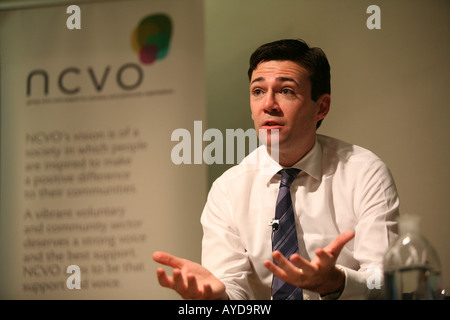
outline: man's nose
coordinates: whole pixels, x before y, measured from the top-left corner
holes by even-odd
[[[278,112],[280,111],[280,109],[276,96],[275,92],[271,91],[266,94],[266,95],[264,103],[264,110],[269,113]]]

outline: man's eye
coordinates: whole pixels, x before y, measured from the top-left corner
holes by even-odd
[[[286,95],[290,95],[294,94],[294,91],[292,89],[288,88],[283,88],[281,91],[282,94]]]
[[[252,91],[253,95],[256,96],[260,95],[264,92],[260,89],[255,89],[253,90]]]

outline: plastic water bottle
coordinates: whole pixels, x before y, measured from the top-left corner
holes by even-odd
[[[399,236],[387,251],[384,257],[384,269],[385,295],[386,299],[395,300],[439,300],[444,299],[444,290],[441,273],[441,267],[439,258],[435,250],[419,231],[419,217],[411,216],[400,217],[399,224]]]

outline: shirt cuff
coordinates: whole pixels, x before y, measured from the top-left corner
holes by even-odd
[[[320,295],[320,299],[323,300],[335,300],[339,299],[343,292],[346,286],[347,276],[346,272],[344,268],[338,265],[335,266],[340,269],[343,273],[344,275],[344,279],[343,284],[339,289],[338,291],[330,293],[324,295]]]
[[[338,266],[344,271],[345,277],[345,283],[342,290],[339,296],[335,299],[346,300],[351,300],[374,299],[378,299],[382,298],[382,292],[381,283],[380,286],[372,286],[374,287],[368,285],[368,277],[370,277],[371,273],[363,272],[351,269],[343,266]],[[380,282],[382,281],[382,276],[381,272],[375,275],[380,277]],[[328,299],[328,294],[327,297],[322,299]]]

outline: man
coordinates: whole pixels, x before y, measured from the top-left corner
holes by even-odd
[[[162,268],[158,268],[157,277],[161,285],[175,290],[185,299],[276,299],[276,288],[285,287],[298,293],[287,293],[283,298],[324,299],[358,299],[379,298],[381,294],[383,255],[396,236],[396,221],[399,204],[396,188],[389,170],[379,158],[368,150],[315,133],[330,109],[330,66],[321,48],[311,48],[302,40],[281,40],[262,45],[252,54],[248,73],[250,82],[250,105],[256,132],[278,132],[278,142],[269,133],[264,144],[216,180],[210,190],[201,220],[204,232],[202,247],[202,265],[161,252],[154,252],[153,257],[156,262],[173,267],[173,273],[170,277]],[[291,195],[283,212],[293,212],[290,233],[296,241],[282,240],[283,246],[294,246],[282,254],[275,243],[281,218],[275,216],[279,203],[277,198],[282,186],[289,189],[284,196]],[[280,170],[297,173],[291,176],[292,183],[288,185],[279,181],[286,178]],[[278,238],[288,237],[280,233]]]

